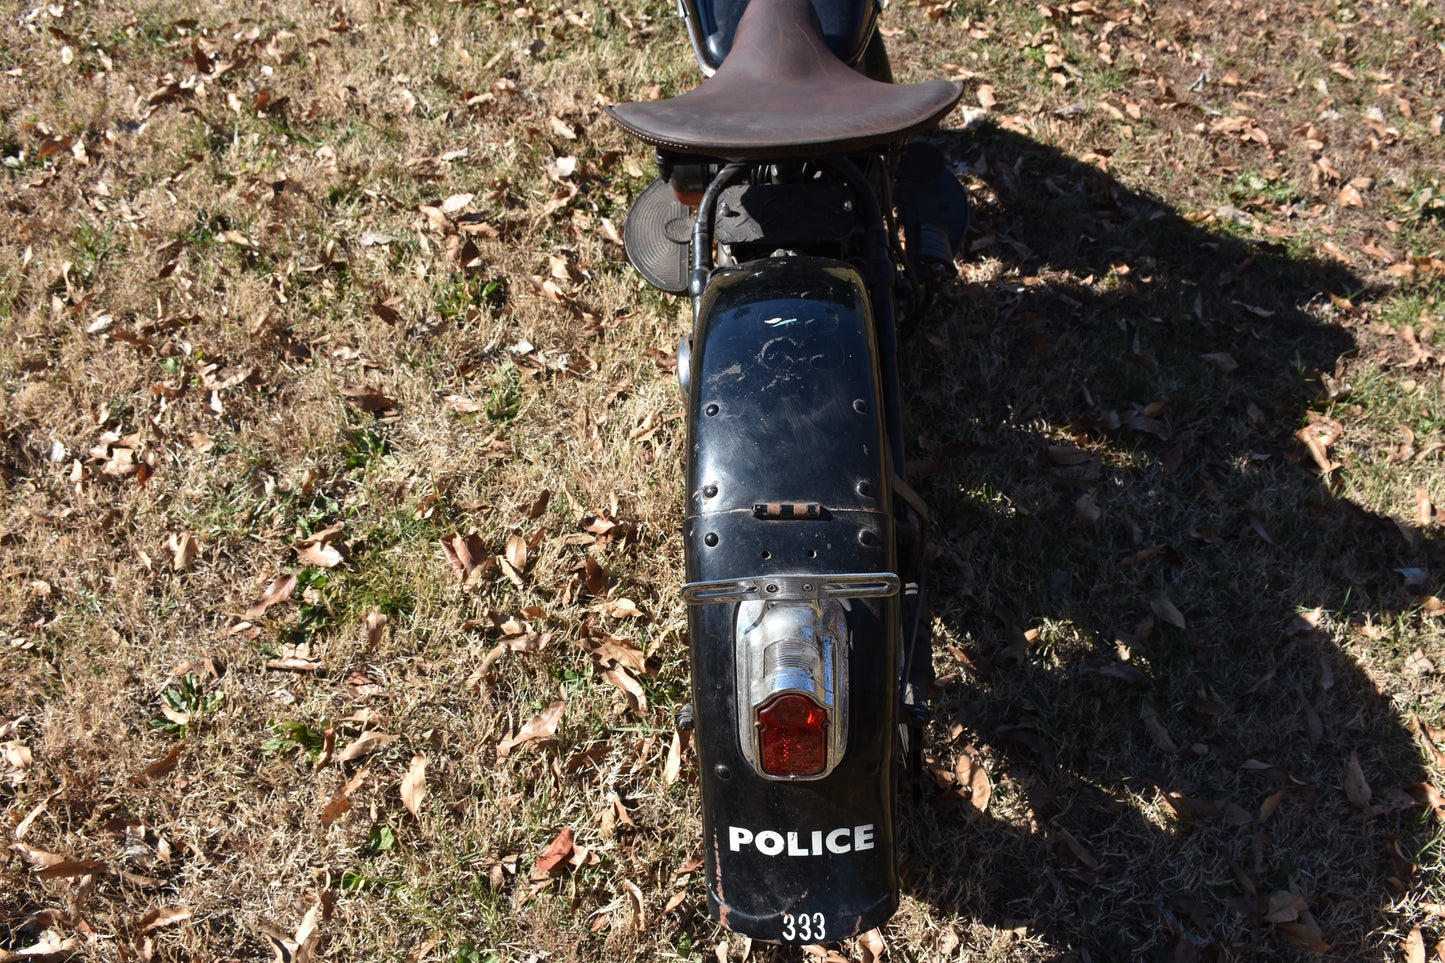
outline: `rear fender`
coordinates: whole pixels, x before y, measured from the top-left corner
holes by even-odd
[[[786,256],[716,273],[701,302],[689,363],[688,515],[685,530],[689,595],[696,599],[700,584],[746,584],[761,594],[778,586],[814,584],[784,576],[818,576],[897,572],[872,316],[862,280],[850,265],[826,259]],[[738,691],[737,638],[753,604],[732,599],[689,604],[690,645],[710,914],[732,930],[757,938],[798,944],[840,939],[879,925],[896,910],[893,751],[898,662],[898,598],[893,593],[851,598],[847,588],[837,590],[846,621],[845,672],[846,745],[822,778],[778,780],[760,774],[743,745],[753,707]]]

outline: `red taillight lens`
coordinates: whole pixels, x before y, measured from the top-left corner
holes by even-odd
[[[806,776],[821,773],[827,766],[827,713],[806,696],[795,693],[780,695],[768,703],[759,712],[761,769],[770,776]]]

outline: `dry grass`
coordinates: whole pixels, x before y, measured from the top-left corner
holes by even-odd
[[[325,5],[27,6],[0,26],[1,545],[0,808],[12,847],[0,869],[0,954],[48,941],[90,959],[266,959],[311,916],[327,959],[712,959],[727,934],[704,920],[689,758],[667,779],[672,711],[687,699],[678,527],[682,410],[667,362],[686,308],[647,289],[606,236],[651,174],[648,157],[601,120],[600,104],[692,84],[691,54],[667,3]],[[1444,938],[1439,820],[1421,801],[1443,775],[1428,733],[1445,722],[1442,532],[1442,308],[1440,13],[1431,4],[1238,2],[1060,10],[981,3],[895,4],[885,13],[896,70],[907,78],[961,75],[990,116],[939,135],[976,199],[970,258],[908,351],[909,453],[936,520],[931,568],[941,682],[931,746],[941,787],[905,813],[905,907],[884,933],[894,959],[1279,959],[1328,942],[1336,959],[1389,959]],[[629,638],[651,658],[638,674],[647,708],[630,707],[582,649],[584,626]],[[515,581],[496,560],[459,581],[441,543],[470,533],[481,556],[526,557]],[[499,753],[499,743],[559,700],[567,705],[553,738]],[[993,785],[982,815],[952,785],[969,746]],[[577,862],[533,881],[535,863],[564,828],[574,833]],[[305,540],[340,523],[340,565],[318,566]],[[246,617],[273,579],[298,576],[293,597]],[[1314,424],[1336,468],[1324,474],[1296,433]],[[366,730],[398,737],[365,756],[335,759]],[[427,793],[412,816],[402,786],[422,757]]]

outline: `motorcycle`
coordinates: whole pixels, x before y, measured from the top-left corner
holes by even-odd
[[[932,670],[928,614],[922,588],[926,506],[905,481],[898,356],[900,332],[915,323],[939,280],[950,276],[967,221],[966,195],[935,147],[909,137],[935,126],[958,103],[962,86],[947,80],[895,85],[878,28],[878,0],[678,0],[693,48],[707,80],[675,98],[613,105],[608,113],[627,133],[655,148],[659,176],[636,200],[623,231],[628,258],[651,285],[692,299],[693,328],[678,347],[678,374],[687,407],[687,504],[684,532],[692,703],[678,713],[677,725],[696,730],[709,913],[725,927],[754,938],[796,945],[838,940],[879,927],[898,907],[896,816],[900,788],[921,769],[919,749]]]

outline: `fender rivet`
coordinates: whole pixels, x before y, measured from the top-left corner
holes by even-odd
[[[705,414],[710,417],[718,415],[719,409],[718,404],[710,404],[705,409]]]
[[[718,537],[716,533],[710,533],[712,532],[706,534],[704,541],[707,546],[712,547],[716,546],[718,543]]]
[[[718,777],[725,780],[730,779],[731,775],[730,769],[725,765],[718,764],[715,768],[715,772]]]
[[[866,413],[868,410],[868,404],[862,399],[858,399],[853,402],[853,409],[859,413]]]

